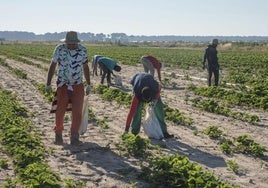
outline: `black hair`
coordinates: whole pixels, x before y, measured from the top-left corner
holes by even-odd
[[[149,102],[152,101],[153,97],[152,94],[152,90],[148,87],[144,87],[141,92],[141,96],[143,101],[145,102]]]
[[[115,65],[114,68],[115,71],[120,72],[121,71],[121,67],[117,65]]]

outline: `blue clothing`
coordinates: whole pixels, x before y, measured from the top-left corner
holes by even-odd
[[[139,74],[134,75],[130,83],[133,87],[134,92],[137,97],[141,102],[142,100],[142,89],[145,87],[149,87],[151,89],[152,95],[153,96],[155,97],[159,92],[159,85],[158,83],[151,74],[143,72],[141,73],[137,73]]]
[[[106,66],[104,67],[108,67],[107,68],[111,73],[113,71],[115,66],[116,66],[116,61],[112,59],[105,57],[100,57],[97,62],[98,64],[102,64]]]

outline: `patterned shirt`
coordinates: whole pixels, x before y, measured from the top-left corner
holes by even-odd
[[[70,50],[68,49],[66,44],[60,44],[55,48],[52,60],[54,63],[58,63],[57,83],[57,87],[60,87],[64,85],[67,85],[69,90],[73,90],[71,85],[79,84],[83,83],[82,82],[83,76],[83,72],[82,65],[86,63],[88,63],[88,59],[87,50],[83,45],[78,44],[78,48],[74,50]]]

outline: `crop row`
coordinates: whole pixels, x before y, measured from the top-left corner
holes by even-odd
[[[14,164],[16,164],[18,177],[15,181],[7,180],[6,186],[10,186],[13,184],[23,184],[24,186],[35,187],[60,187],[62,183],[60,177],[55,173],[50,171],[49,167],[45,162],[44,158],[46,151],[43,147],[37,132],[34,132],[34,130],[27,120],[24,121],[21,117],[27,116],[26,109],[19,107],[17,102],[14,102],[15,97],[11,102],[7,96],[12,97],[11,93],[7,93],[0,101],[5,100],[5,102],[2,109],[0,109],[2,118],[4,116],[1,134],[1,142],[9,153],[15,160]],[[139,177],[143,177],[143,180],[147,181],[153,186],[173,186],[180,185],[183,187],[198,187],[203,186],[212,187],[216,186],[223,187],[236,187],[222,182],[211,173],[203,171],[201,167],[196,164],[190,162],[189,159],[183,156],[175,155],[167,155],[155,157],[151,154],[142,165],[142,171]],[[120,137],[125,144],[123,150],[127,151],[132,154],[138,151],[144,151],[145,152],[148,146],[147,144],[142,144],[136,145],[137,141],[141,141],[137,143],[149,143],[148,139],[144,139],[137,137],[132,138],[135,135],[128,134],[131,136],[126,139],[127,135]],[[164,176],[169,178],[161,179],[157,177]],[[65,180],[66,185],[67,184],[73,181]],[[142,158],[144,153],[140,153]],[[141,145],[144,149],[140,149]],[[132,152],[129,148],[133,148]],[[165,162],[166,166],[162,166]],[[82,186],[81,182],[78,186]],[[131,141],[135,141],[132,144]]]

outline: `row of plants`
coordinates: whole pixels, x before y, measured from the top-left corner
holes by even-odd
[[[27,73],[19,69],[11,67],[7,62],[6,64],[6,61],[0,57],[0,65],[1,65],[8,68],[8,69],[12,71],[12,73],[13,73],[19,78],[23,79],[27,79]]]
[[[130,133],[121,135],[121,139],[116,145],[118,149],[123,153],[120,154],[128,156],[132,156],[138,159],[141,167],[141,171],[136,173],[137,177],[142,180],[149,183],[153,187],[170,187],[193,188],[199,187],[216,188],[214,187],[223,188],[238,188],[239,186],[229,184],[224,182],[218,178],[211,172],[203,170],[201,166],[195,163],[190,162],[188,158],[184,156],[176,154],[164,154],[161,149],[155,146],[150,145],[150,141],[137,135],[129,134]]]
[[[265,65],[267,63],[268,59],[267,55],[263,52],[251,51],[243,51],[239,50],[235,51],[225,50],[219,53],[219,57],[221,60],[221,65],[228,73],[228,75],[221,79],[222,87],[228,87],[227,82],[238,83],[235,87],[227,89],[220,87],[214,88],[190,86],[189,90],[193,91],[196,95],[211,97],[224,100],[230,104],[259,108],[266,110],[268,109],[268,80],[265,76],[268,72]],[[197,63],[202,55],[201,51],[196,49],[189,50],[165,48],[148,48],[128,47],[108,46],[90,45],[87,46],[89,54],[101,54],[115,59],[124,64],[136,65],[140,61],[140,57],[145,53],[151,54],[157,56],[161,61],[168,62],[169,66],[177,66],[181,68],[188,69],[184,67],[199,67]],[[29,57],[35,59],[41,58],[42,59],[50,59],[55,45],[29,44],[31,45],[16,44],[18,45],[1,45],[1,50],[0,54],[7,56],[10,58],[32,65],[37,66],[38,68],[46,70],[46,68],[23,58],[21,56]],[[175,87],[176,85],[169,83]],[[164,79],[164,81],[169,81]]]
[[[118,46],[102,45],[89,45],[85,44],[88,50],[88,54],[91,60],[94,54],[98,54],[116,59],[118,61],[123,64],[135,65],[140,62],[141,55],[150,54],[156,57],[161,61],[165,63],[166,66],[176,66],[183,69],[200,69],[205,47],[204,45],[204,49],[198,48],[189,48],[185,49],[171,48],[136,47],[126,46],[122,47]],[[268,56],[266,52],[259,51],[235,50],[228,50],[220,49],[218,51],[221,68],[228,73],[225,78],[228,82],[241,84],[252,85],[267,77],[267,70],[266,65],[268,61]],[[49,63],[56,45],[54,44],[9,44],[9,45],[0,45],[0,54],[11,53],[21,56],[25,56],[45,62]]]
[[[216,113],[224,115],[229,116],[229,115],[237,119],[244,120],[250,122],[256,122],[260,119],[256,116],[252,116],[247,114],[241,113],[235,113],[231,111],[228,108],[220,107],[215,101],[207,100],[209,102],[203,102],[201,105],[200,99],[192,100],[193,101],[198,101],[194,104],[200,106],[202,106],[205,110]],[[111,101],[115,100],[118,104],[123,105],[129,106],[132,97],[130,94],[126,93],[119,89],[115,89],[109,88],[104,85],[99,85],[96,87],[94,87],[94,92],[95,92],[101,95],[101,96],[104,100]],[[187,117],[186,119],[181,112],[176,109],[172,109],[170,108],[166,105],[164,105],[165,112],[168,120],[172,121],[173,123],[186,125],[188,126],[192,124],[192,119],[188,119],[188,123],[184,123],[187,121]],[[39,84],[32,81],[34,85],[36,85],[40,92],[47,98],[49,102],[51,102],[53,98],[53,94],[55,90],[50,94],[45,93],[45,85],[43,84]],[[108,126],[105,120],[105,117],[103,120],[97,119],[92,110],[93,109],[89,109],[89,115],[90,119],[96,122],[104,128],[108,128]]]
[[[227,103],[235,105],[259,108],[266,110],[268,109],[268,87],[266,90],[266,84],[267,86],[268,85],[268,81],[267,79],[267,84],[264,83],[263,82],[254,86],[254,88],[249,90],[244,88],[243,90],[238,91],[227,89],[226,89],[219,87],[198,87],[193,84],[189,85],[188,90],[189,90],[195,93],[194,94],[211,98],[220,99],[227,102]],[[265,86],[259,86],[261,85],[265,85]]]
[[[156,168],[159,164],[154,162],[154,160],[149,160],[149,157],[147,161],[151,166],[143,165],[142,168],[142,175],[139,176],[143,178],[154,186],[167,186],[165,185],[173,186],[178,185],[181,187],[193,187],[205,185],[208,187],[213,187],[216,185],[222,187],[234,187],[227,184],[223,183],[219,180],[212,175],[214,174],[209,173],[205,173],[204,178],[199,177],[195,176],[193,177],[189,175],[189,180],[184,177],[182,181],[178,182],[185,173],[177,174],[168,175],[170,178],[168,182],[160,179],[159,180],[158,176],[163,174],[156,173],[156,169],[152,169],[153,164],[154,168]],[[129,141],[125,141],[127,148],[128,153],[133,154],[136,156],[141,156],[144,149],[146,149],[148,141],[143,141],[143,139],[139,139],[138,146],[129,143]],[[36,179],[37,177],[42,178],[38,169],[40,168],[43,173],[42,174],[46,173],[49,167],[47,166],[42,168],[35,163],[30,169],[27,173],[30,173],[32,178]],[[32,150],[27,153],[31,157],[28,161],[36,161],[31,158],[43,159],[42,156],[39,152],[35,152],[39,155],[32,155]],[[51,182],[55,184],[51,187],[58,187],[60,181],[56,180]],[[26,176],[28,180],[25,184],[32,186],[33,182]],[[34,181],[34,182],[38,188],[40,185],[38,181]],[[151,169],[154,173],[153,175],[147,172]],[[40,175],[38,176],[33,172],[36,172]],[[15,112],[20,112],[16,108]],[[166,168],[161,171],[166,172]],[[191,168],[189,171],[190,172],[194,171]],[[40,140],[36,142],[40,144]],[[210,178],[208,178],[208,174],[210,174]],[[13,143],[9,140],[8,141],[9,143]],[[176,154],[175,159],[178,158]],[[22,167],[25,169],[26,165]],[[136,154],[137,151],[140,154]],[[170,165],[170,162],[166,163]],[[199,172],[199,175],[203,173]],[[36,135],[34,137],[36,140]],[[136,139],[134,139],[136,144]],[[25,156],[23,154],[24,158],[25,160]],[[174,168],[173,166],[169,168]],[[201,169],[200,167],[196,169]],[[9,186],[11,183],[9,181]],[[7,136],[10,138],[10,135]],[[133,137],[134,135],[129,136]],[[50,179],[46,179],[47,181]],[[40,149],[37,150],[40,151]],[[170,170],[167,171],[170,172]],[[40,166],[40,161],[39,164]],[[73,181],[68,181],[71,182]]]
[[[265,76],[267,73],[266,66],[263,65],[267,63],[268,59],[266,54],[262,52],[250,51],[229,51],[224,50],[219,54],[221,61],[221,66],[225,69],[227,69],[228,75],[224,78],[222,78],[222,86],[227,87],[226,82],[236,83],[240,84],[237,87],[226,89],[219,87],[215,88],[211,87],[200,87],[190,86],[188,90],[192,90],[197,95],[209,97],[213,97],[224,100],[230,104],[259,108],[266,110],[268,109],[268,80]],[[190,50],[163,48],[165,49],[151,48],[125,47],[124,48],[116,46],[98,46],[91,45],[87,46],[89,54],[99,54],[111,57],[117,60],[121,63],[135,65],[139,62],[140,57],[145,53],[148,53],[157,56],[162,61],[169,62],[170,66],[176,66],[187,69],[183,66],[190,67],[200,67],[196,63],[200,57],[201,53],[200,51],[195,49]],[[26,56],[35,59],[39,57],[45,59],[50,59],[55,45],[46,45],[34,44],[28,45],[19,44],[15,45],[1,45],[1,54],[25,63],[34,65],[35,66],[41,66],[19,56]],[[37,67],[43,69],[47,69],[44,67]]]
[[[170,174],[167,174],[169,178],[168,181],[164,181],[158,178],[159,174],[156,173],[155,169],[152,169],[152,164],[156,168],[159,164],[154,162],[153,158],[148,158],[147,163],[151,164],[151,166],[143,165],[142,168],[142,174],[139,175],[139,177],[143,177],[143,180],[148,181],[151,185],[156,186],[172,186],[189,187],[193,187],[205,185],[208,187],[212,187],[215,185],[225,186],[230,187],[234,187],[220,181],[219,179],[215,178],[213,174],[204,172],[204,173],[199,172],[198,174],[208,174],[202,177],[192,176],[190,172],[194,170],[189,169],[182,173],[177,174],[173,174],[171,177]],[[142,157],[148,147],[149,143],[149,139],[144,139],[138,136],[138,137],[131,134],[127,134],[128,136],[126,139],[123,135],[122,138],[123,144],[118,144],[118,146],[121,145],[125,146],[126,148],[121,147],[121,151],[127,151],[131,155],[138,157]],[[48,94],[44,92],[45,85],[41,84],[37,84],[37,86],[42,93],[45,94],[47,99],[51,100],[53,94]],[[186,176],[183,180],[181,180],[178,185],[178,181],[188,170],[191,175],[187,175],[189,179],[188,181]],[[31,170],[39,173],[38,168],[40,167],[36,166],[32,166]],[[189,160],[182,156],[175,155],[174,158],[180,158],[189,162]],[[154,170],[154,175],[153,175],[147,171]],[[32,174],[32,177],[35,178],[37,174]],[[162,169],[166,172],[170,172],[170,170]],[[107,93],[104,97],[110,96]],[[188,166],[192,166],[188,164],[182,164]],[[210,174],[210,178],[208,178],[207,175]],[[116,94],[116,92],[110,92]],[[202,169],[200,168],[194,168],[197,169]],[[56,188],[57,186],[52,185]],[[173,166],[169,168],[174,168]],[[103,85],[99,86],[102,87]],[[111,91],[113,90],[108,89]],[[40,156],[37,157],[41,158]],[[36,185],[39,186],[39,184]],[[44,170],[46,169],[41,169]]]
[[[220,145],[220,149],[226,154],[237,153],[241,153],[252,156],[257,157],[261,157],[265,156],[265,152],[268,152],[268,149],[261,145],[255,141],[248,135],[243,135],[230,139],[228,138],[218,126],[209,126],[203,130],[204,134],[208,135],[210,139],[214,139],[219,141],[218,144]]]
[[[34,128],[29,119],[28,120],[27,110],[19,105],[16,98],[11,95],[11,92],[9,92],[0,88],[0,104],[1,102],[0,111],[0,142],[3,147],[1,148],[2,152],[5,152],[12,158],[15,169],[15,173],[17,174],[17,178],[13,181],[8,180],[4,187],[15,187],[20,184],[26,187],[61,187],[62,181],[57,173],[51,171],[49,166],[45,160],[45,155],[50,151],[46,151],[42,143],[38,132]]]
[[[232,117],[232,118],[246,122],[253,123],[260,122],[260,120],[259,116],[255,115],[248,114],[244,112],[239,112],[231,110],[229,107],[225,106],[222,104],[220,104],[213,99],[208,99],[194,98],[188,100],[191,101],[193,106],[209,112],[222,115],[228,117]]]
[[[71,179],[66,179],[62,180],[58,174],[51,171],[45,160],[47,154],[51,154],[52,150],[46,149],[42,143],[40,136],[37,130],[34,129],[34,125],[30,121],[28,115],[29,111],[25,108],[20,106],[15,96],[12,96],[11,92],[5,90],[0,87],[0,104],[1,102],[0,111],[0,142],[4,146],[0,148],[1,152],[7,153],[11,158],[15,167],[16,177],[15,179],[7,178],[3,186],[4,187],[14,188],[19,186],[28,187],[84,187],[84,182]],[[28,79],[26,73],[19,69],[13,68],[4,60],[0,58],[0,65],[7,67],[14,74],[21,79]],[[49,94],[45,92],[45,84],[38,84],[35,80],[31,80],[32,84],[37,87],[39,91],[43,94],[48,101],[52,102],[55,90]],[[94,121],[104,129],[108,128],[108,124],[106,123],[105,118],[103,120],[96,118],[91,108],[88,110],[89,118]],[[0,163],[0,167],[6,171],[8,168],[8,163],[9,159],[1,159]],[[3,99],[7,103],[1,103]],[[10,114],[6,114],[6,112],[11,112]],[[9,105],[9,109],[5,107]],[[6,127],[2,126],[2,122]]]
[[[47,67],[37,63],[35,63],[32,61],[22,57],[21,56],[16,54],[12,52],[4,52],[6,51],[2,52],[4,51],[0,52],[0,54],[5,55],[5,57],[9,58],[10,59],[17,60],[15,61],[21,62],[28,65],[34,66],[40,69],[42,69],[46,71],[48,71],[48,68]]]

